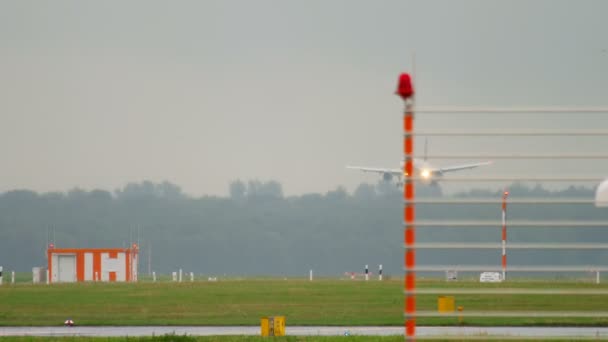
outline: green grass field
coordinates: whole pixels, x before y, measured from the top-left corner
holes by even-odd
[[[274,337],[270,339],[268,337],[250,336],[203,336],[199,337],[167,335],[162,336],[146,337],[116,337],[106,338],[80,337],[15,337],[3,338],[4,341],[11,342],[50,342],[54,341],[63,342],[70,342],[74,341],[83,342],[150,342],[154,341],[167,342],[264,342],[272,341],[275,342],[404,342],[404,336],[302,336],[296,336]],[[534,339],[534,341],[587,341],[590,339]],[[456,339],[452,338],[448,339],[426,339],[425,337],[424,341],[467,341],[471,340],[470,338],[464,339]],[[499,339],[492,339],[491,341],[499,342],[502,341],[515,341],[512,339],[503,340]],[[481,340],[477,338],[473,340]]]
[[[284,315],[288,325],[377,325],[398,326],[403,324],[403,286],[400,280],[383,281],[317,280],[313,282],[297,280],[261,279],[257,280],[228,280],[175,283],[167,282],[130,284],[126,283],[94,283],[39,285],[3,285],[0,289],[0,324],[7,326],[40,325],[61,325],[66,318],[72,318],[79,325],[259,325],[260,317],[271,315]],[[455,295],[456,305],[464,307],[465,312],[483,310],[518,311],[607,311],[608,301],[605,295],[478,295]],[[550,288],[579,289],[608,289],[608,285],[577,282],[522,281],[499,284],[483,284],[471,282],[418,281],[419,288],[520,288],[537,289]],[[463,323],[467,325],[549,325],[608,326],[608,318],[504,318],[466,317]],[[456,317],[418,318],[418,325],[458,325]],[[437,295],[419,295],[417,300],[418,310],[437,310]]]

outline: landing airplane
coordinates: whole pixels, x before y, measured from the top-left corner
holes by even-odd
[[[491,164],[491,162],[484,162],[456,165],[441,167],[435,167],[424,160],[414,159],[414,169],[420,179],[425,183],[436,185],[438,181],[445,173],[470,169]],[[401,183],[401,178],[405,175],[404,166],[404,162],[401,162],[400,168],[380,168],[356,166],[346,166],[346,168],[359,170],[365,172],[371,172],[381,174],[384,181],[391,181],[393,177],[397,177],[399,183]]]
[[[424,159],[414,159],[414,169],[416,174],[413,176],[420,178],[423,183],[427,184],[436,185],[438,180],[446,173],[470,169],[491,164],[489,161],[483,162],[437,167],[430,164],[426,161],[427,142],[425,141],[424,151],[425,155]],[[402,179],[405,175],[404,162],[401,161],[400,168],[380,168],[356,166],[346,166],[346,168],[359,170],[365,172],[371,172],[381,174],[384,181],[391,182],[394,176],[398,178],[398,185],[402,183]]]

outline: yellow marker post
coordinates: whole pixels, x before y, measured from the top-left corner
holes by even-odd
[[[273,322],[273,326],[274,336],[285,336],[285,317],[283,316],[274,316]]]
[[[261,320],[261,336],[264,337],[269,336],[270,331],[269,328],[269,318],[267,317],[262,317]]]

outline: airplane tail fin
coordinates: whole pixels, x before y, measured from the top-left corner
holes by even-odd
[[[428,140],[429,139],[425,138],[424,151],[424,155],[423,159],[425,163],[427,161],[428,147]]]

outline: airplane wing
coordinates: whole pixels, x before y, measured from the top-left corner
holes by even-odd
[[[474,163],[458,165],[444,167],[433,169],[430,171],[435,172],[441,174],[449,172],[457,171],[475,168],[481,166],[489,165],[493,162],[482,162],[478,163]]]
[[[390,174],[396,176],[402,176],[404,172],[400,169],[378,168],[369,167],[351,166],[346,166],[346,168],[351,169],[359,170],[365,172],[370,172],[382,174]]]

